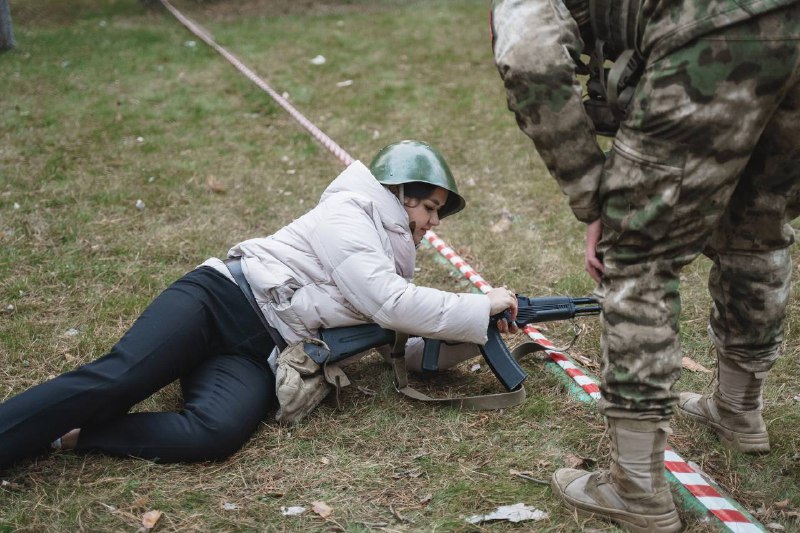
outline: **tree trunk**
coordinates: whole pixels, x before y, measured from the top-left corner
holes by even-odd
[[[8,0],[0,0],[0,51],[13,48],[16,44],[13,33],[10,11]]]

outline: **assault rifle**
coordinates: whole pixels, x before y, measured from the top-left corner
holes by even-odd
[[[369,349],[385,345],[392,345],[395,340],[395,332],[383,328],[376,324],[365,324],[354,326],[327,329],[321,330],[321,337],[329,349],[317,344],[307,343],[303,347],[309,356],[320,365],[340,361]],[[533,298],[517,295],[518,303],[518,312],[515,322],[518,327],[522,328],[529,324],[571,319],[577,316],[595,315],[600,313],[601,307],[595,299],[588,297],[575,298],[569,297],[545,297]],[[481,352],[491,369],[507,390],[511,391],[517,389],[528,375],[521,367],[509,350],[496,326],[498,320],[505,319],[510,323],[510,313],[507,311],[491,317],[487,333],[488,339],[487,343],[480,347]],[[422,367],[426,371],[438,371],[438,360],[441,343],[446,341],[425,338]]]

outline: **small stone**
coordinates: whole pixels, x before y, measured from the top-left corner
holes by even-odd
[[[145,204],[141,199],[137,199],[135,206],[137,210],[141,211],[145,209]]]
[[[78,335],[79,333],[79,331],[78,330],[74,328],[69,328],[65,333],[66,336],[69,337],[74,337]]]
[[[310,60],[310,64],[311,63],[315,65],[321,65],[325,63],[326,62],[326,58],[322,55],[318,55],[316,56]]]

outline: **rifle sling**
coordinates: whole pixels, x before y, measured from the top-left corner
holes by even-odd
[[[398,392],[412,399],[432,403],[436,405],[452,407],[463,410],[491,410],[502,409],[515,406],[524,402],[526,398],[526,389],[521,385],[509,392],[471,396],[436,398],[427,395],[413,388],[408,382],[408,375],[404,356],[395,354],[404,353],[404,349],[407,339],[407,335],[398,333],[392,352],[392,363],[395,374],[395,387]],[[511,352],[517,361],[526,354],[543,349],[534,343],[530,342],[515,347]]]

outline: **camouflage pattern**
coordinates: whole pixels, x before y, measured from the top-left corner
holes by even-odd
[[[492,29],[495,62],[505,85],[509,109],[515,113],[518,125],[533,141],[542,159],[569,199],[571,210],[580,221],[591,222],[599,218],[599,199],[597,194],[604,157],[596,142],[593,124],[580,107],[583,90],[576,76],[582,52],[593,43],[583,41],[578,23],[587,26],[589,0],[493,0]],[[642,0],[642,53],[652,62],[699,37],[783,6],[797,4],[798,0]]]
[[[714,32],[649,64],[636,92],[628,118],[621,126],[600,182],[604,235],[598,249],[603,255],[605,274],[599,290],[603,306],[603,411],[611,417],[668,418],[677,396],[671,390],[680,373],[681,355],[678,332],[680,308],[679,270],[703,252],[714,261],[708,284],[714,303],[709,328],[719,355],[752,372],[767,372],[779,355],[792,266],[788,249],[795,237],[788,223],[800,206],[800,59],[800,6],[796,5]]]
[[[518,125],[534,142],[537,150],[553,176],[557,179],[562,190],[568,196],[572,211],[580,221],[590,222],[599,218],[598,185],[603,166],[604,156],[596,141],[593,125],[584,112],[582,106],[582,88],[576,77],[576,63],[584,47],[577,24],[566,7],[558,1],[540,0],[533,1],[506,0],[495,3],[492,23],[495,61],[505,84],[509,109],[515,113]]]
[[[596,146],[588,147],[586,119],[575,94],[564,104],[564,95],[575,88],[566,82],[569,40],[556,31],[563,46],[560,61],[556,52],[544,56],[537,42],[528,53],[540,60],[532,77],[517,65],[515,74],[504,60],[520,58],[521,47],[511,46],[512,34],[498,28],[498,12],[508,23],[507,1],[498,3],[495,10],[496,56],[509,93],[509,105],[566,193],[577,217],[588,222],[602,216],[605,232],[598,248],[603,255],[605,274],[597,293],[603,304],[603,412],[610,417],[661,420],[670,417],[677,396],[671,390],[680,373],[679,317],[681,308],[678,277],[682,268],[703,252],[714,261],[708,285],[714,302],[709,330],[720,355],[751,372],[766,372],[779,355],[791,272],[789,248],[795,238],[788,221],[800,213],[800,45],[800,4],[796,3],[707,33],[669,52],[647,58],[647,66],[605,166],[598,171]],[[550,2],[539,1],[536,10],[554,20],[562,15]],[[519,22],[508,22],[520,38],[539,39],[541,28],[526,34]],[[546,42],[555,42],[547,29]],[[661,3],[684,6],[688,2]]]

